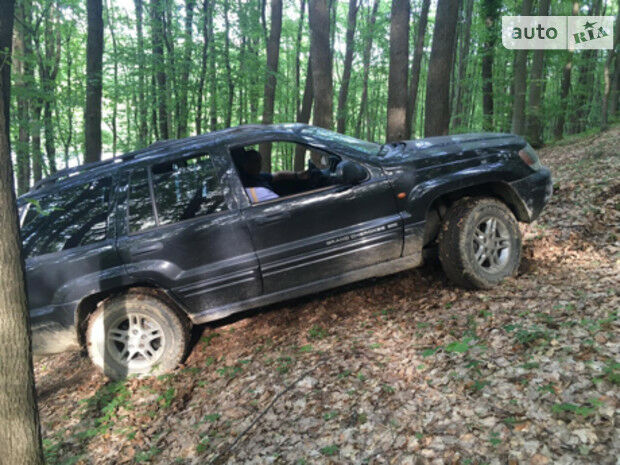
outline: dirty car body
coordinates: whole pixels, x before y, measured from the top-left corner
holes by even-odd
[[[34,350],[40,353],[52,353],[83,345],[83,331],[88,317],[102,300],[135,287],[157,289],[195,325],[222,318],[233,313],[421,265],[424,248],[434,242],[447,205],[465,195],[495,196],[507,205],[519,221],[531,222],[538,216],[551,194],[551,176],[547,168],[525,163],[520,153],[528,144],[518,135],[487,133],[437,137],[380,146],[303,124],[265,125],[242,126],[180,140],[162,142],[112,160],[70,169],[44,180],[19,199]],[[364,179],[356,183],[334,182],[300,193],[253,205],[245,191],[230,153],[235,147],[277,141],[293,142],[336,158],[336,163],[347,162],[365,171]],[[184,192],[184,182],[194,187]]]

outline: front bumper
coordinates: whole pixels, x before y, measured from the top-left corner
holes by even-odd
[[[510,183],[511,186],[520,197],[527,212],[529,222],[534,221],[540,214],[545,205],[550,201],[553,189],[552,179],[550,170],[543,166],[541,169],[526,177]]]

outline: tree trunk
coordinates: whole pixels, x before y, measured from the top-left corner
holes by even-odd
[[[386,138],[387,142],[402,140],[407,138],[406,129],[407,85],[409,46],[409,32],[410,10],[409,0],[396,0],[392,1],[391,16],[389,59],[388,93],[387,106],[387,125]]]
[[[35,183],[41,180],[43,176],[43,156],[41,148],[41,121],[42,103],[39,98],[35,98],[33,105],[31,125],[32,149],[32,170],[33,180]]]
[[[428,70],[425,109],[425,137],[444,135],[448,134],[450,119],[450,99],[449,92],[455,42],[456,24],[458,16],[459,0],[439,0],[438,4],[430,58]]]
[[[493,130],[494,107],[493,84],[493,65],[495,49],[498,35],[498,23],[500,2],[496,0],[484,0],[482,6],[483,14],[485,19],[484,40],[484,50],[482,60],[483,116],[483,130],[488,131]]]
[[[183,57],[181,65],[181,72],[179,99],[179,118],[177,126],[177,138],[188,137],[188,123],[189,111],[188,104],[189,80],[192,50],[193,48],[192,38],[193,16],[195,4],[195,0],[185,0],[185,9],[186,13],[185,18],[184,45]]]
[[[138,146],[143,147],[147,145],[148,137],[148,128],[147,119],[148,107],[145,98],[145,72],[144,45],[143,22],[143,0],[134,0],[136,15],[137,41],[137,60],[139,69],[138,76],[138,112],[139,116],[138,139]]]
[[[232,118],[234,94],[234,83],[232,77],[232,72],[230,60],[230,39],[229,34],[230,28],[228,12],[229,8],[229,4],[228,0],[224,0],[225,41],[224,54],[225,52],[224,60],[226,69],[227,91],[227,101],[225,127],[230,127]],[[280,9],[280,26],[281,24],[281,7]],[[281,6],[281,0],[280,1]]]
[[[570,52],[566,52],[568,57],[567,61],[563,69],[561,84],[560,99],[560,111],[554,129],[554,136],[557,140],[563,136],[566,116],[568,109],[568,96],[570,92],[571,84],[571,78],[574,54],[571,50]],[[578,15],[579,9],[579,2],[573,2],[572,14],[573,16]]]
[[[406,139],[411,138],[414,130],[414,117],[417,101],[419,83],[425,35],[427,26],[428,13],[430,4],[430,0],[423,0],[420,14],[420,18],[416,27],[416,36],[414,52],[411,68],[407,102],[406,125]],[[473,3],[473,0],[468,1]]]
[[[104,47],[103,32],[102,0],[87,0],[88,31],[87,40],[87,71],[86,94],[86,104],[84,117],[85,123],[85,163],[95,162],[101,159],[102,144],[101,133],[101,111],[102,89],[102,60]]]
[[[515,50],[515,62],[513,84],[513,112],[512,117],[511,132],[515,134],[524,134],[525,126],[525,106],[527,87],[527,60],[528,50]],[[532,8],[532,0],[523,0],[521,15],[530,17]]]
[[[613,66],[614,58],[617,63],[618,59],[618,55],[616,50],[620,41],[617,33],[620,28],[620,9],[617,13],[615,22],[617,31],[616,32],[614,42],[614,48],[608,51],[608,57],[605,64],[604,73],[604,90],[602,103],[601,122],[601,129],[605,131],[608,127],[609,111],[609,101],[612,94],[612,89],[615,84],[617,66]]]
[[[152,0],[151,5],[152,50],[154,72],[156,77],[156,91],[157,113],[159,132],[159,137],[164,140],[169,138],[167,95],[167,77],[164,59],[164,27],[163,23],[164,9],[164,5],[162,0]]]
[[[359,138],[362,132],[362,123],[368,110],[368,86],[370,63],[370,57],[372,49],[374,28],[374,25],[376,21],[377,12],[380,0],[374,0],[368,23],[368,31],[367,29],[363,57],[363,73],[362,92],[360,102],[360,108],[355,131],[355,136]]]
[[[300,86],[301,78],[300,80],[301,68],[301,46],[303,35],[303,31],[305,10],[306,0],[300,0],[300,17],[298,25],[296,44],[295,71],[295,87],[296,91],[295,96],[295,110],[298,117],[300,110],[300,104],[299,95],[301,89]]]
[[[18,140],[15,145],[17,173],[18,194],[23,194],[28,190],[30,179],[30,126],[29,121],[30,115],[29,106],[28,89],[32,82],[28,82],[31,72],[28,57],[33,52],[30,43],[30,34],[28,26],[30,12],[28,2],[20,2],[16,8],[16,17],[13,61],[14,67],[14,85],[17,107]]]
[[[357,14],[359,6],[358,0],[349,0],[349,5],[346,35],[346,47],[344,65],[342,79],[338,99],[337,122],[337,132],[344,133],[346,129],[347,109],[347,102],[353,57],[354,47],[354,38],[356,26]]]
[[[24,263],[20,253],[21,241],[19,232],[9,139],[10,63],[13,26],[14,0],[0,0],[0,94],[0,230],[2,234],[0,238],[0,301],[0,443],[3,447],[0,462],[4,464],[43,465],[44,462],[36,400],[31,348],[30,328],[24,278]]]
[[[543,129],[542,125],[541,102],[543,90],[544,50],[535,50],[533,53],[533,61],[532,66],[530,91],[528,99],[528,106],[529,112],[527,122],[527,134],[531,145],[536,148],[542,146],[542,133]],[[547,16],[549,11],[550,0],[540,0],[539,11],[539,16]]]
[[[203,5],[203,26],[202,28],[203,42],[201,58],[201,64],[197,95],[197,99],[196,118],[195,122],[197,135],[202,133],[202,118],[203,98],[205,78],[206,78],[207,66],[208,50],[210,43],[209,23],[210,25],[209,17],[211,13],[211,9],[209,0],[204,0]]]
[[[214,36],[213,20],[215,5],[214,3],[212,13],[209,17],[209,22],[208,27],[211,40],[209,42],[210,47],[209,54],[209,61],[210,77],[209,81],[210,85],[210,117],[209,115],[210,122],[209,126],[211,131],[215,131],[217,128],[217,100],[216,96],[217,86],[217,78],[215,62],[215,52],[216,52]]]
[[[297,117],[297,122],[306,124],[310,121],[313,99],[313,83],[312,74],[311,57],[309,57],[307,67],[305,87],[301,105]],[[295,152],[294,167],[294,171],[300,171],[304,169],[304,163],[305,147],[298,145]]]
[[[333,95],[332,64],[330,48],[330,21],[327,0],[310,0],[309,5],[309,14],[311,34],[310,57],[312,64],[312,73],[314,100],[313,124],[317,126],[329,129],[333,129]]]
[[[118,81],[118,50],[114,26],[115,20],[110,10],[110,6],[106,1],[106,9],[108,26],[110,31],[110,35],[112,40],[113,54],[113,78],[114,86],[112,98],[112,124],[111,122],[112,130],[112,149],[113,157],[115,157],[117,152],[118,131],[117,127],[118,105],[119,96],[118,91],[119,86]],[[141,69],[139,73],[143,73]]]
[[[277,80],[281,30],[282,24],[282,0],[271,0],[271,16],[270,21],[271,25],[267,45],[267,63],[264,92],[264,100],[262,122],[264,124],[269,124],[273,123],[275,96]],[[259,148],[262,158],[262,168],[264,172],[271,172],[271,143],[262,143]]]

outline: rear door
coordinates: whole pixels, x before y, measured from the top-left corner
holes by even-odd
[[[193,313],[207,314],[210,309],[260,295],[262,291],[258,263],[244,220],[229,194],[229,189],[216,160],[208,152],[195,155],[183,156],[167,162],[137,167],[126,173],[127,183],[126,201],[121,203],[125,211],[119,213],[125,220],[118,241],[118,249],[129,274],[136,280],[156,284],[170,290]]]
[[[368,179],[357,186],[333,186],[252,205],[243,209],[243,215],[247,218],[260,264],[265,294],[302,287],[322,280],[331,279],[383,262],[401,257],[403,240],[402,217],[398,214],[392,188],[387,178],[380,169],[367,165]]]

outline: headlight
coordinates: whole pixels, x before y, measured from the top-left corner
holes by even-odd
[[[540,169],[541,165],[537,154],[533,148],[527,143],[523,149],[519,150],[518,154],[521,159],[525,163],[531,168],[536,171]]]

